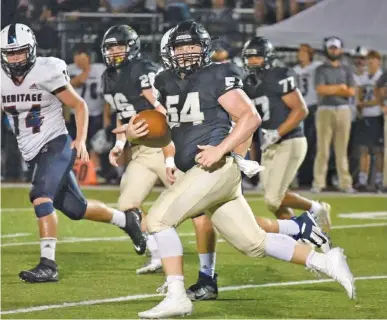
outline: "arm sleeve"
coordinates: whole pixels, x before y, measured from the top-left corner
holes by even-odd
[[[243,89],[243,84],[240,71],[237,66],[231,63],[226,63],[222,64],[219,64],[219,71],[216,72],[215,94],[216,98],[218,98],[227,92],[236,89]]]
[[[380,88],[385,87],[387,84],[387,71],[382,74],[382,75],[378,80],[376,84],[377,87]]]
[[[68,74],[67,67],[66,63],[62,59],[53,58],[45,64],[46,70],[46,75],[45,79],[41,82],[41,86],[48,92],[53,92],[62,87],[66,86],[70,82],[70,78]]]

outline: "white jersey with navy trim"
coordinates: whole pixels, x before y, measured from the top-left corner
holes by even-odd
[[[102,85],[101,78],[103,73],[106,68],[104,64],[100,63],[92,63],[91,66],[90,72],[87,80],[82,86],[75,89],[78,93],[85,101],[88,107],[89,112],[89,116],[97,116],[103,113],[104,101],[102,90]],[[74,64],[68,65],[68,72],[71,78],[77,76],[83,71]],[[72,113],[74,112],[72,109]]]
[[[302,94],[307,105],[308,106],[316,105],[318,101],[317,93],[316,92],[315,85],[314,81],[316,68],[323,63],[319,61],[312,61],[308,66],[304,67],[300,65],[296,65],[293,69],[297,76],[297,83],[298,87]]]
[[[358,77],[359,90],[362,90],[363,101],[365,102],[374,100],[375,98],[374,90],[375,90],[377,82],[383,73],[380,69],[372,75],[369,74],[369,72],[365,72],[362,76]],[[369,106],[362,108],[362,116],[367,117],[373,117],[382,115],[382,110],[379,104],[373,106]]]
[[[1,108],[6,114],[13,130],[16,136],[19,148],[25,161],[32,160],[46,143],[63,134],[67,134],[67,130],[65,124],[62,111],[62,102],[55,96],[54,91],[69,84],[70,79],[68,75],[66,63],[60,59],[52,57],[38,57],[33,67],[20,85],[16,85],[8,75],[1,69]]]

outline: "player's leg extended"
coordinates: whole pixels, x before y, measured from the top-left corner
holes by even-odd
[[[186,294],[184,286],[183,265],[183,261],[182,257],[183,251],[182,245],[174,227],[176,227],[186,219],[194,216],[217,203],[235,192],[235,185],[229,182],[230,175],[234,180],[241,179],[239,170],[231,157],[227,157],[215,171],[204,170],[197,166],[190,169],[168,189],[162,193],[150,210],[148,215],[147,224],[148,231],[153,233],[157,242],[165,273],[167,277],[168,293],[167,298],[154,308],[145,312],[139,313],[139,317],[167,317],[192,312],[192,303]]]
[[[279,166],[281,162],[284,168],[282,180],[283,186],[279,192],[283,193],[283,190],[286,190],[281,203],[280,208],[276,211],[276,216],[282,218],[287,211],[286,208],[297,209],[310,212],[316,220],[319,225],[326,232],[330,230],[331,223],[330,216],[330,205],[324,202],[317,202],[303,197],[296,193],[288,191],[288,187],[289,185],[296,175],[305,157],[307,149],[306,138],[296,138],[294,139],[290,139],[281,143],[274,158],[273,164],[276,163],[274,167]]]
[[[34,172],[30,194],[30,202],[34,205],[35,213],[38,219],[38,223],[41,242],[41,253],[40,262],[35,268],[20,272],[19,276],[21,280],[29,282],[39,282],[58,281],[58,275],[55,259],[57,219],[53,203],[55,195],[61,187],[67,173],[71,168],[74,157],[73,151],[69,149],[71,141],[70,136],[62,135],[47,143],[33,160],[28,164],[32,166]]]
[[[238,250],[247,255],[253,257],[264,257],[265,255],[285,261],[304,265],[309,269],[315,270],[323,273],[339,282],[345,289],[350,299],[355,298],[355,291],[354,280],[346,262],[345,256],[340,248],[335,248],[324,254],[318,253],[312,250],[309,246],[302,244],[298,244],[295,240],[288,236],[281,234],[275,234],[267,233],[260,228],[255,222],[255,218],[247,202],[242,195],[236,199],[232,200],[221,205],[214,206],[211,210],[212,214],[211,220],[221,236]],[[238,215],[234,214],[238,211]]]

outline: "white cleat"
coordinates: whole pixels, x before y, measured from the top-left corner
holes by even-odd
[[[331,207],[328,203],[324,202],[320,202],[320,203],[322,207],[320,210],[313,214],[313,216],[317,224],[325,233],[329,233],[329,232],[331,228],[331,219],[330,215]]]
[[[356,294],[355,281],[347,263],[343,248],[334,248],[325,254],[325,261],[324,265],[318,266],[312,266],[315,270],[323,273],[329,277],[335,280],[343,286],[346,291],[349,298],[352,299],[356,299]]]
[[[139,318],[146,319],[164,319],[172,317],[179,316],[190,315],[193,310],[193,305],[191,301],[185,293],[180,296],[176,298],[168,295],[158,305],[151,309],[143,312],[138,313]]]
[[[162,260],[154,260],[150,259],[144,266],[136,270],[136,274],[138,275],[142,274],[146,274],[159,273],[163,271],[163,267],[161,261]]]

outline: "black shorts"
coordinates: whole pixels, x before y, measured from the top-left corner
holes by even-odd
[[[378,147],[383,146],[384,142],[384,121],[383,116],[379,116],[375,117],[365,117],[359,120],[356,125],[356,134],[357,138],[356,141],[359,146],[374,147]]]

